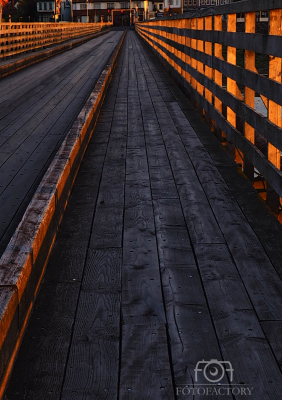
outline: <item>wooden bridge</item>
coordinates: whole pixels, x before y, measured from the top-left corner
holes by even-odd
[[[281,188],[280,156],[281,114],[281,31],[282,13],[277,0],[244,2],[202,11],[184,18],[140,23],[135,31],[121,32],[112,31],[75,49],[76,61],[83,55],[85,66],[71,64],[71,54],[57,56],[52,74],[66,83],[62,72],[67,65],[73,65],[72,79],[78,83],[90,61],[108,57],[105,68],[97,83],[97,74],[88,73],[94,88],[83,108],[72,109],[74,124],[58,125],[65,139],[44,176],[25,213],[14,213],[14,219],[22,220],[5,251],[2,238],[3,255],[0,262],[1,342],[0,360],[3,399],[68,399],[145,399],[281,399],[282,270],[281,227],[279,220]],[[18,82],[43,68],[44,62],[1,81],[0,86]],[[258,33],[257,10],[269,11],[269,33]],[[268,76],[257,71],[257,61],[264,52],[267,57]],[[255,98],[259,96],[267,107],[266,117],[256,110]],[[239,7],[244,14],[246,33],[235,23]],[[20,192],[9,186],[9,200],[13,203]],[[44,140],[57,146],[51,139],[53,126]],[[245,51],[244,65],[238,65],[242,52]],[[0,148],[0,155],[17,160]],[[17,136],[11,135],[10,145],[17,143]],[[45,90],[45,84],[39,81],[37,86]],[[1,112],[8,109],[2,101]],[[226,31],[222,15],[227,19]],[[75,86],[73,92],[83,93]],[[103,51],[97,42],[104,43]]]

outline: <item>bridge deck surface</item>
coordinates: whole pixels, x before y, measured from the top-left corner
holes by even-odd
[[[282,388],[281,365],[282,360],[281,337],[282,330],[281,227],[259,199],[256,193],[196,113],[188,101],[134,32],[128,32],[115,73],[68,205],[27,331],[6,394],[6,399],[67,399],[131,399],[135,400],[182,399],[281,399]],[[215,379],[212,374],[216,369],[203,371],[206,360],[225,360],[224,368],[231,363],[234,370],[233,381],[229,371],[217,385],[208,390],[208,378]],[[194,397],[187,391],[195,384]],[[204,396],[202,390],[214,393]]]
[[[102,36],[90,40],[82,45],[48,59],[0,80],[0,225],[0,255],[1,255],[20,220],[38,185],[62,141],[92,90],[99,76],[121,36],[123,32],[109,32]]]

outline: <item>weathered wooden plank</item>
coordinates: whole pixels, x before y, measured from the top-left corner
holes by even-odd
[[[170,400],[174,398],[169,358],[167,347],[167,338],[165,324],[156,324],[154,325],[123,325],[122,334],[122,345],[119,398],[124,399],[133,399],[148,400],[153,398],[157,400],[162,399]]]
[[[181,185],[178,187],[180,198],[189,232],[193,243],[223,243],[225,242],[218,224],[213,214],[208,201],[198,181],[189,177],[186,184]]]
[[[282,376],[272,352],[259,323],[256,313],[250,302],[248,294],[245,289],[245,285],[225,245],[196,245],[195,249],[209,306],[220,343],[224,359],[230,361],[234,369],[234,382],[243,383],[253,388],[253,395],[268,398],[270,392],[272,400],[280,397],[282,383]]]
[[[137,181],[135,180],[126,180],[125,189],[125,207],[135,206],[136,204],[140,204],[144,202],[149,202],[151,199],[150,181],[148,180]]]
[[[192,304],[171,302],[167,307],[166,311],[169,322],[169,326],[168,330],[171,343],[174,380],[176,388],[181,389],[177,391],[181,400],[187,398],[187,392],[181,395],[181,390],[185,387],[195,387],[195,383],[200,387],[209,384],[204,375],[200,373],[197,374],[197,384],[195,378],[195,369],[199,361],[222,360],[222,356],[218,342],[209,313],[208,309],[204,306],[197,304]],[[228,386],[228,380],[226,374],[220,384]],[[218,399],[218,396],[214,394],[210,399]],[[232,399],[231,395],[226,394],[226,399]],[[194,399],[201,399],[199,395]]]
[[[165,323],[165,315],[162,296],[162,291],[160,281],[159,267],[153,264],[147,266],[141,263],[138,265],[128,266],[123,263],[122,280],[122,312],[123,322],[126,324],[142,324],[140,323],[148,325],[148,322],[161,323]]]
[[[167,265],[171,266],[190,265],[195,263],[189,236],[187,230],[179,199],[163,199],[154,201],[154,212],[157,236],[159,257],[162,268]]]
[[[147,148],[146,147],[148,158],[148,163],[150,168],[155,167],[169,167],[169,162],[166,150],[161,136],[156,136],[160,139],[160,144],[154,145],[151,144],[151,138],[153,137],[152,135],[148,136],[150,137],[146,136],[146,140]]]
[[[145,148],[145,139],[144,134],[139,134],[141,135],[128,136],[127,147],[128,149],[133,148],[131,149],[140,148]]]
[[[97,202],[90,241],[91,248],[102,248],[121,247],[122,241],[123,218],[124,196],[125,163],[126,147],[126,136],[122,135],[118,138],[111,130],[111,134],[107,149],[100,187]],[[104,129],[109,131],[111,128],[107,122]]]
[[[148,119],[144,121],[143,120],[143,125],[145,133],[150,132],[150,133],[158,130],[159,129],[159,125],[157,121],[158,120],[151,120],[150,116],[148,116]],[[148,114],[146,112],[146,110],[142,110],[143,115],[144,114]]]
[[[141,180],[148,179],[148,168],[146,150],[143,146],[143,148],[127,148],[126,159],[126,179],[129,180]]]
[[[129,208],[125,209],[124,218],[124,228],[123,251],[123,260],[125,265],[140,266],[152,265],[158,268],[158,259],[156,247],[156,241],[154,224],[153,219],[153,212],[151,203],[144,202],[137,205],[132,206]]]
[[[121,247],[122,239],[123,217],[123,202],[115,205],[107,204],[107,199],[105,202],[105,197],[101,191],[99,195],[92,228],[92,233],[90,241],[90,247],[94,249],[102,248]],[[115,198],[111,196],[119,195],[119,197],[123,196],[123,187],[117,188],[114,193],[111,187],[109,187],[107,192],[108,198]]]
[[[163,305],[159,271],[159,267],[152,207],[151,198],[149,175],[144,138],[144,131],[147,138],[152,133],[155,137],[158,132],[154,130],[158,125],[151,108],[147,108],[147,101],[152,102],[148,97],[147,85],[142,81],[146,90],[139,92],[140,97],[136,96],[138,89],[136,85],[137,76],[135,70],[130,71],[128,97],[133,110],[133,115],[129,114],[128,127],[128,144],[142,132],[142,147],[132,148],[128,145],[127,152],[126,179],[125,193],[126,203],[124,218],[123,258],[122,305],[122,313],[123,323],[132,325],[139,324],[146,326],[153,323],[165,323],[165,317]],[[144,117],[141,121],[140,111]],[[134,109],[138,111],[134,117]],[[134,64],[138,62],[137,57]]]
[[[149,155],[149,151],[151,148],[158,147],[158,146],[161,147],[163,146],[163,138],[162,138],[160,130],[158,130],[153,133],[155,133],[154,135],[151,131],[150,134],[151,135],[146,135],[146,143],[148,147],[147,148],[147,152]],[[156,159],[157,161],[157,158]]]
[[[128,119],[128,126],[129,136],[131,132],[135,134],[138,132],[143,132],[143,121],[141,115],[140,115],[133,118]]]
[[[46,398],[54,400],[59,400],[62,382],[64,374],[72,331],[72,328],[76,310],[80,284],[80,282],[54,282],[49,282],[43,283],[38,300],[35,305],[33,310],[33,314],[25,334],[9,386],[6,392],[6,397],[23,399],[25,396],[27,399],[38,398]]]
[[[150,177],[151,183],[152,195],[154,199],[163,198],[178,198],[178,195],[175,183],[172,174],[170,167],[165,163],[165,166],[151,167],[150,170]],[[162,163],[161,159],[159,163]]]
[[[117,397],[119,356],[120,306],[121,278],[121,249],[89,250],[80,295],[75,326],[69,355],[64,384],[62,391],[62,399],[75,399],[80,398],[89,399],[95,397],[102,397],[106,399],[113,399]]]

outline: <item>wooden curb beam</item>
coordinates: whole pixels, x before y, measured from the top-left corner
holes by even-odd
[[[0,398],[2,398],[25,328],[33,306],[48,260],[61,221],[82,159],[94,129],[108,86],[110,82],[125,35],[125,31],[117,47],[100,76],[91,94],[66,137],[43,178],[21,221],[0,260],[0,384]]]

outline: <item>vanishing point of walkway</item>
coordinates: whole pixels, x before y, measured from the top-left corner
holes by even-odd
[[[238,399],[281,400],[282,386],[281,364],[282,358],[282,277],[281,226],[267,210],[250,185],[202,121],[184,96],[134,32],[129,31],[95,130],[77,179],[11,379],[5,399],[35,400],[130,399],[134,400],[183,399]],[[203,370],[210,360],[224,361],[224,370],[232,369],[215,385],[207,385],[214,376],[215,368]]]

